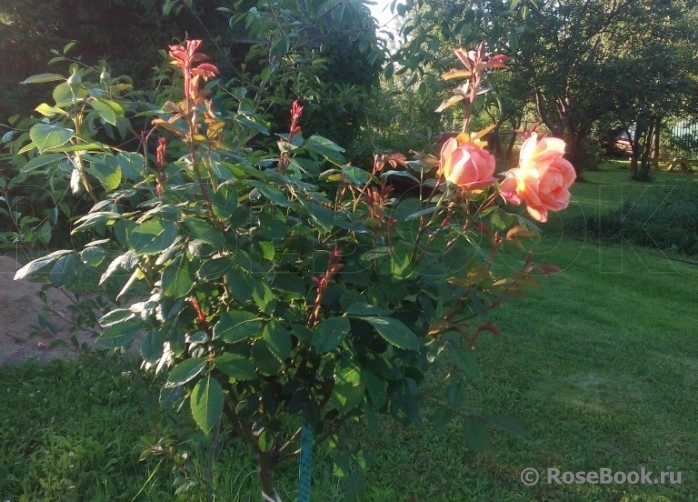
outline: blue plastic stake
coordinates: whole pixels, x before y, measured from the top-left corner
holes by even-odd
[[[304,421],[301,430],[301,444],[299,466],[299,493],[298,502],[310,502],[311,486],[311,475],[313,459],[313,428]]]

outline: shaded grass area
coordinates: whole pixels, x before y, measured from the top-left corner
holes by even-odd
[[[544,287],[529,289],[526,301],[506,303],[492,314],[503,335],[502,340],[483,335],[476,347],[481,373],[467,384],[469,407],[483,413],[511,413],[527,423],[528,435],[523,438],[493,432],[489,451],[478,455],[467,450],[459,421],[439,430],[427,419],[422,429],[405,429],[385,419],[377,436],[358,426],[352,429],[348,444],[362,449],[371,460],[363,474],[367,501],[423,501],[688,502],[698,500],[698,351],[696,295],[698,288],[698,267],[665,259],[651,249],[605,244],[571,237],[564,228],[574,212],[617,205],[620,195],[606,186],[623,185],[625,193],[640,193],[648,185],[628,181],[627,172],[612,168],[585,174],[591,181],[574,185],[576,204],[558,220],[552,219],[540,241],[531,244],[535,262],[555,263],[563,272],[540,280]],[[155,414],[152,394],[117,364],[90,363],[87,359],[73,364],[54,363],[42,369],[29,364],[0,369],[0,474],[0,500],[130,500],[146,485],[136,500],[205,500],[205,490],[187,485],[187,478],[156,457],[140,463],[141,435],[154,438]],[[253,458],[232,441],[221,447],[198,438],[196,444],[178,444],[179,451],[188,451],[200,475],[208,458],[215,462],[213,501],[259,501]],[[681,484],[637,484],[559,485],[546,483],[545,469],[554,467],[564,471],[652,471],[654,480],[662,472],[681,471]],[[322,447],[315,455],[313,501],[342,501],[344,491],[332,473],[330,452]],[[297,466],[290,462],[279,473],[278,486],[284,501],[297,499]],[[540,471],[543,482],[531,487],[522,485],[519,475],[528,466]],[[501,267],[519,267],[521,254],[508,251],[502,254]],[[434,409],[426,408],[426,417],[432,417]]]

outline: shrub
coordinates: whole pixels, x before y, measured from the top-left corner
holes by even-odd
[[[650,186],[640,199],[626,201],[616,209],[597,216],[577,217],[572,224],[571,229],[578,232],[587,232],[600,238],[615,241],[626,240],[640,245],[679,252],[688,255],[698,255],[698,182],[683,179],[668,184]]]
[[[473,51],[455,51],[467,70],[450,71],[448,78],[468,78],[468,100],[461,87],[443,104],[464,106],[463,133],[447,141],[440,158],[424,155],[410,162],[401,154],[375,155],[370,171],[347,165],[341,146],[317,134],[305,137],[299,123],[304,111],[299,101],[292,102],[289,132],[276,135],[276,149],[269,152],[252,142],[257,135],[270,135],[247,88],[239,87],[229,95],[239,105],[228,114],[214,108],[211,97],[216,85],[203,85],[219,73],[200,50],[200,41],[191,41],[170,47],[169,62],[177,69],[171,87],[163,87],[150,103],[126,84],[94,69],[73,65],[70,76],[41,75],[31,81],[57,81],[53,103],[39,105],[47,120],[31,125],[16,156],[27,156],[21,173],[41,173],[52,182],[68,183],[74,193],[87,193],[93,207],[76,221],[72,233],[84,236],[84,243],[34,260],[17,272],[16,278],[37,275],[57,286],[75,288],[90,282],[102,288],[114,307],[99,319],[101,346],[108,348],[128,347],[138,339],[145,369],[169,374],[159,396],[163,406],[189,410],[200,430],[234,432],[257,458],[264,500],[278,500],[273,474],[279,463],[296,456],[299,439],[305,452],[321,442],[338,438],[345,424],[362,419],[375,426],[377,413],[389,414],[402,424],[419,423],[424,401],[441,405],[440,424],[461,419],[467,445],[477,451],[486,444],[487,425],[502,427],[502,420],[465,409],[464,388],[456,373],[474,374],[473,346],[483,333],[500,334],[488,312],[532,281],[534,275],[551,273],[555,267],[532,264],[530,252],[507,278],[494,275],[493,264],[503,246],[537,235],[531,220],[504,211],[502,197],[518,205],[524,201],[533,220],[546,221],[548,211],[566,208],[575,170],[562,156],[564,144],[560,139],[529,137],[522,152],[522,167],[509,172],[500,192],[494,176],[496,159],[483,148],[485,131],[469,132],[470,111],[485,71],[505,65],[505,56],[485,57],[483,44]],[[130,131],[133,117],[148,117],[149,123],[136,152],[128,152],[95,138]],[[389,176],[407,177],[420,185],[420,197],[393,198]],[[434,386],[424,377],[439,364],[449,369]]]

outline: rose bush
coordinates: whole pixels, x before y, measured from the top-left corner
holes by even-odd
[[[555,268],[532,263],[530,252],[511,276],[497,277],[492,268],[505,242],[536,232],[525,217],[507,212],[494,177],[494,158],[480,146],[484,131],[472,134],[467,131],[471,109],[486,71],[505,65],[501,54],[486,60],[484,49],[455,52],[469,70],[456,73],[469,79],[444,106],[464,104],[464,132],[443,146],[440,159],[422,153],[410,161],[400,154],[376,155],[369,171],[346,164],[340,146],[318,135],[302,136],[302,102],[292,103],[289,133],[277,134],[277,150],[268,152],[255,145],[254,137],[271,134],[257,114],[258,104],[243,86],[225,86],[218,94],[233,103],[219,111],[209,98],[218,86],[204,83],[218,74],[195,41],[170,48],[174,84],[153,97],[132,91],[126,80],[100,77],[95,69],[72,65],[69,77],[53,74],[38,75],[29,82],[58,81],[53,102],[37,108],[45,117],[11,142],[12,158],[25,176],[47,177],[54,186],[68,185],[74,193],[87,192],[94,201],[91,211],[75,219],[73,231],[85,243],[34,260],[17,272],[16,279],[32,275],[63,288],[92,284],[106,299],[93,305],[110,305],[90,318],[99,320],[99,345],[115,349],[138,343],[145,369],[168,375],[160,393],[161,405],[187,411],[205,435],[225,431],[246,444],[257,458],[263,500],[279,500],[273,476],[277,465],[297,455],[301,436],[305,450],[332,438],[335,445],[345,424],[363,419],[377,435],[377,414],[387,414],[404,424],[419,423],[425,402],[438,407],[437,423],[461,420],[467,446],[477,451],[486,444],[487,426],[501,427],[502,419],[464,408],[464,380],[475,376],[474,344],[485,331],[500,336],[488,313],[506,298],[520,295],[522,286]],[[506,175],[504,197],[526,201],[536,217],[562,206],[570,180],[559,139],[528,143],[519,170]],[[138,151],[129,152],[96,138],[126,136],[134,120],[147,120]],[[389,179],[403,175],[420,185],[419,197],[393,198]],[[338,469],[354,488],[358,477],[338,459]],[[160,456],[172,448],[158,441],[145,453]]]

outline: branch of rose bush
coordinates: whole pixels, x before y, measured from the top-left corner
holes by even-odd
[[[257,455],[261,450],[258,441],[251,429],[245,426],[234,407],[235,403],[239,403],[241,400],[234,386],[226,376],[217,379],[222,386],[228,393],[231,398],[230,400],[224,400],[223,412],[226,416],[235,430],[250,446]]]
[[[420,218],[420,227],[415,239],[413,253],[411,259],[411,263],[415,265],[419,263],[426,253],[426,249],[421,252],[418,257],[419,245],[420,241],[423,236],[425,231],[435,222],[437,218],[442,212],[440,209],[438,209],[431,213],[431,217],[428,218],[428,215],[425,215]],[[444,191],[434,207],[439,208],[441,206],[445,198],[449,195],[449,190]],[[427,200],[431,200],[431,198]]]

